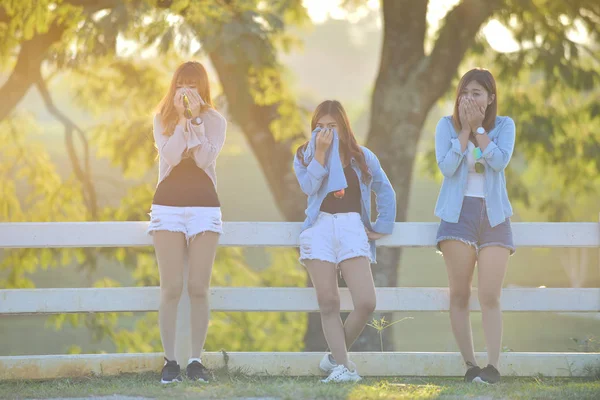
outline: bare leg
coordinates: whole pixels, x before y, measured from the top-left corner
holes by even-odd
[[[177,310],[183,286],[183,276],[186,246],[186,240],[184,234],[179,232],[161,231],[154,231],[153,236],[154,246],[159,268],[160,280],[160,290],[159,323],[161,338],[166,358],[169,360],[175,360],[175,343]]]
[[[340,264],[344,279],[351,294],[354,307],[353,311],[347,317],[344,324],[345,339],[348,350],[360,335],[370,318],[376,306],[376,294],[369,260],[365,257],[357,257],[345,261]]]
[[[446,264],[449,282],[450,300],[450,318],[453,334],[463,357],[464,361],[477,365],[475,358],[474,351],[470,318],[469,302],[471,291],[471,284],[476,258],[476,251],[473,247],[460,241],[452,240],[442,241],[440,245],[444,258]]]
[[[190,299],[191,309],[191,335],[192,339],[191,350],[191,358],[200,358],[205,343],[208,327],[210,314],[209,301],[209,293],[211,274],[219,239],[219,234],[209,231],[197,235],[190,241],[189,248],[189,268],[188,291]]]
[[[502,285],[507,268],[510,251],[505,248],[497,246],[489,246],[480,250],[478,261],[478,295],[482,313],[482,319],[485,338],[488,355],[489,363],[497,369],[501,349],[503,328],[500,301]]]
[[[348,367],[348,360],[344,329],[340,315],[340,303],[336,269],[335,264],[318,260],[304,260],[313,284],[315,288],[319,305],[322,325],[325,338],[334,358],[338,364],[342,364]]]

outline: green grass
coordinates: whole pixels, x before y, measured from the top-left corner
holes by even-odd
[[[280,399],[459,399],[467,398],[476,399],[558,399],[562,400],[577,399],[600,399],[600,380],[536,378],[506,378],[502,383],[492,386],[484,386],[473,384],[464,384],[460,378],[366,378],[358,384],[321,384],[316,377],[251,377],[240,374],[218,374],[216,382],[206,385],[188,382],[167,386],[160,385],[157,374],[148,373],[144,374],[129,374],[112,377],[95,377],[41,381],[20,381],[0,382],[0,399],[106,396],[118,395],[176,399],[180,398],[221,399],[240,399],[256,397]]]

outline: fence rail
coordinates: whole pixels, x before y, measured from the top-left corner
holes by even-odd
[[[159,295],[157,287],[107,288],[8,289],[0,290],[0,315],[37,315],[63,313],[132,312],[157,311]],[[147,222],[62,222],[58,223],[0,223],[0,248],[134,247],[151,245],[151,239],[146,234]],[[92,373],[107,374],[159,370],[162,363],[160,354],[146,354],[59,355],[41,356],[0,356],[0,379],[51,378],[86,375]],[[314,290],[310,288],[213,287],[211,291],[211,307],[213,311],[268,312],[304,312],[319,311]],[[352,358],[365,376],[405,375],[422,376],[428,375],[458,376],[463,373],[459,353],[353,353]],[[600,288],[575,289],[561,288],[508,288],[503,290],[502,306],[505,311],[522,312],[600,312]],[[502,357],[503,372],[508,375],[586,376],[600,365],[600,353],[504,353]],[[517,247],[600,247],[600,223],[513,223],[514,241]],[[293,247],[298,245],[300,223],[226,222],[220,244],[226,246]],[[318,375],[318,361],[322,353],[243,353],[229,353],[229,367],[238,367],[255,374],[300,375]],[[448,288],[377,288],[377,312],[407,311],[448,311]],[[377,245],[385,247],[431,247],[435,246],[436,223],[397,223],[394,234],[379,241]],[[189,336],[185,331],[189,316],[189,303],[184,292],[179,312],[177,346],[177,358],[183,359],[189,346]],[[202,357],[210,368],[223,366],[223,353],[207,353]],[[352,310],[352,303],[347,289],[341,289],[341,310]],[[472,296],[470,307],[474,311],[479,311],[476,291]]]
[[[0,248],[55,248],[78,247],[134,247],[151,245],[151,239],[145,232],[148,225],[146,222],[74,222],[36,223],[0,223]],[[515,246],[522,247],[600,247],[600,223],[512,223]],[[226,246],[267,247],[289,247],[298,246],[298,238],[302,224],[290,222],[224,222],[224,235],[220,238],[220,245]],[[378,247],[434,247],[438,223],[395,223],[394,233],[378,241]]]
[[[119,288],[32,289],[20,289],[0,290],[0,314],[37,314],[158,311],[159,301],[159,287],[125,287]],[[319,310],[314,289],[307,288],[212,287],[211,292],[211,311],[243,312],[314,312]],[[600,288],[571,289],[555,288],[504,288],[501,300],[503,311],[526,312],[600,312]],[[449,307],[447,288],[376,288],[378,312],[413,311],[448,311]],[[349,290],[343,287],[340,291],[341,310],[350,312],[353,308]],[[471,297],[470,308],[474,311],[480,310],[475,289]]]

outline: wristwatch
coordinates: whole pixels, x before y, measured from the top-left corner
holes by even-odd
[[[480,135],[482,135],[486,133],[485,129],[483,127],[479,127],[476,129],[476,133]]]
[[[204,122],[203,121],[200,117],[196,117],[191,119],[191,123],[196,126],[200,125]]]

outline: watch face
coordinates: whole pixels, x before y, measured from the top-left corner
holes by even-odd
[[[476,131],[479,134],[483,134],[485,133],[485,129],[482,127],[478,127]]]

